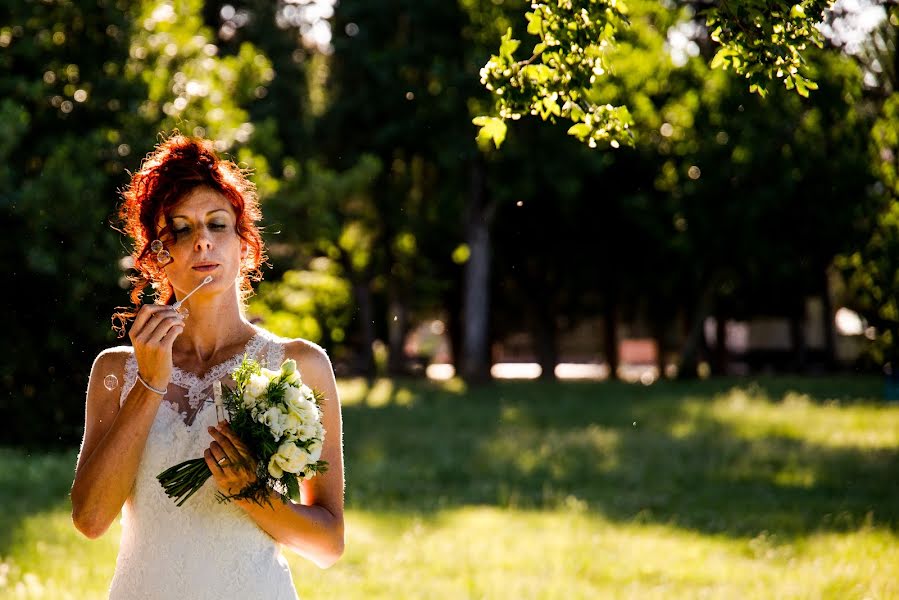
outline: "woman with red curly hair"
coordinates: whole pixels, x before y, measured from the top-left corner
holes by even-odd
[[[114,316],[120,330],[133,318],[128,334],[132,345],[107,349],[94,360],[87,391],[85,432],[71,493],[74,525],[88,538],[97,538],[122,512],[122,538],[110,598],[296,598],[296,593],[280,545],[286,546],[325,569],[342,555],[344,543],[342,433],[340,409],[331,362],[321,348],[304,340],[283,340],[248,322],[242,308],[266,254],[257,224],[261,217],[254,186],[236,165],[218,158],[207,142],[175,135],[161,142],[132,177],[120,211],[125,231],[134,241],[133,310],[122,310]],[[214,382],[230,383],[230,373],[246,355],[275,370],[285,358],[295,359],[304,382],[325,395],[321,416],[327,434],[321,458],[329,463],[328,471],[302,483],[300,504],[276,502],[261,506],[245,499],[218,503],[215,491],[232,496],[255,480],[252,455],[224,421],[217,422],[209,401]],[[176,508],[155,477],[171,465],[203,454],[215,482],[200,489],[188,504]],[[150,289],[156,295],[154,304],[140,304]],[[210,276],[211,283],[197,287]]]

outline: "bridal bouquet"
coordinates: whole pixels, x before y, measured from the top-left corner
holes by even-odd
[[[231,428],[257,458],[255,482],[232,496],[219,495],[220,500],[249,499],[258,503],[267,502],[272,489],[283,489],[291,499],[300,500],[299,481],[327,470],[327,462],[320,460],[325,432],[321,420],[321,394],[302,383],[295,361],[287,359],[277,372],[263,368],[254,360],[246,357],[231,375],[236,385],[233,390],[225,387],[223,396],[216,387],[215,402],[226,411]],[[175,499],[180,507],[210,478],[211,473],[203,457],[183,462],[164,471],[157,476],[167,495]]]

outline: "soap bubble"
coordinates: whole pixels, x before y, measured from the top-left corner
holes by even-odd
[[[162,266],[169,263],[171,259],[171,255],[167,250],[163,249],[157,253],[157,260],[160,264]]]
[[[154,240],[151,244],[150,248],[152,252],[157,253],[163,250],[163,245],[161,241],[159,240]]]
[[[107,390],[111,391],[117,388],[119,384],[118,378],[113,374],[108,374],[103,381],[104,386]]]

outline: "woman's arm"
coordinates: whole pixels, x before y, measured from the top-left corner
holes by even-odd
[[[247,500],[236,501],[258,525],[276,540],[323,568],[329,567],[339,559],[344,549],[344,480],[341,412],[333,370],[325,352],[317,346],[299,340],[286,345],[286,357],[296,361],[304,383],[323,394],[322,417],[326,433],[321,458],[328,463],[329,470],[301,483],[301,504],[283,503],[278,500],[262,506]],[[226,494],[236,493],[247,483],[239,474],[223,470],[216,465],[210,448],[205,454],[207,462],[220,488]],[[217,455],[223,452],[237,461],[241,453],[240,442],[225,425],[218,429],[210,428]]]
[[[88,387],[85,420],[85,432],[71,493],[73,522],[78,530],[92,540],[103,534],[119,513],[132,487],[148,433],[159,405],[159,397],[140,384],[135,385],[120,409],[118,397],[121,389],[107,390],[102,380],[110,372],[123,382],[124,363],[129,353],[129,349],[114,349],[100,354],[93,364]]]
[[[119,408],[119,388],[108,390],[102,381],[111,372],[123,383],[125,361],[132,351],[128,347],[101,352],[92,366],[87,393],[84,437],[71,492],[73,522],[80,532],[92,539],[102,535],[119,513],[132,488],[148,435],[163,396],[137,382]],[[141,373],[152,386],[162,389],[167,384],[171,370],[171,344],[183,329],[183,319],[171,315],[175,312],[167,307],[147,305],[141,309],[132,328],[131,337]]]

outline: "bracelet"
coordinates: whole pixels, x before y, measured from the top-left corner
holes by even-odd
[[[141,383],[148,389],[156,393],[164,396],[168,390],[165,389],[159,389],[152,386],[145,381],[141,376],[139,372],[137,374],[137,380]]]

